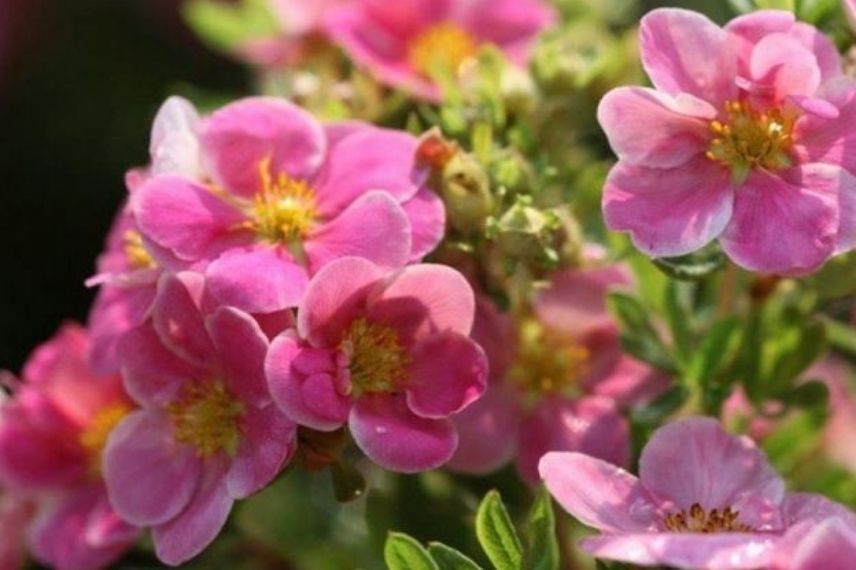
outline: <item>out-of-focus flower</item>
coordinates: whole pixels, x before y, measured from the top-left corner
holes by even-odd
[[[53,338],[38,348],[27,362],[13,396],[0,407],[0,481],[15,493],[25,492],[38,502],[39,512],[30,531],[31,552],[40,561],[59,570],[93,570],[108,566],[132,545],[139,531],[121,520],[110,506],[102,477],[104,445],[113,428],[134,407],[125,394],[119,376],[96,376],[88,366],[89,340],[84,329],[68,323]]]
[[[549,453],[541,460],[539,471],[550,492],[565,509],[583,523],[601,531],[599,536],[583,539],[581,548],[595,557],[642,565],[661,565],[692,569],[723,570],[768,567],[780,534],[804,521],[818,522],[833,516],[853,516],[846,508],[818,495],[798,494],[786,496],[784,482],[774,471],[763,454],[749,438],[729,435],[716,420],[708,418],[687,418],[662,427],[652,437],[643,450],[639,465],[639,478],[611,464],[581,453]]]
[[[309,277],[334,258],[360,256],[391,269],[424,256],[439,242],[444,232],[444,210],[441,200],[424,186],[426,173],[415,165],[416,139],[407,134],[355,122],[324,127],[305,111],[285,101],[268,98],[251,98],[229,105],[202,121],[198,140],[205,176],[167,174],[151,176],[132,196],[131,208],[146,243],[152,243],[155,260],[174,269],[207,264],[207,287],[218,302],[252,313],[269,313],[297,305]]]
[[[200,308],[204,283],[200,274],[187,272],[162,276],[150,320],[125,334],[119,348],[126,388],[141,409],[126,416],[111,435],[104,453],[104,472],[111,502],[123,518],[140,526],[151,527],[157,557],[169,564],[180,564],[202,551],[220,533],[235,500],[245,498],[266,486],[288,461],[295,448],[296,427],[270,400],[263,372],[263,363],[269,340],[253,317],[233,307]]]
[[[27,544],[27,535],[35,510],[35,506],[31,500],[17,493],[5,492],[0,488],[0,535],[3,539],[0,543],[0,570],[19,570],[23,568],[26,560]]]
[[[480,302],[473,338],[485,348],[491,364],[491,384],[484,398],[455,418],[462,443],[450,465],[453,469],[471,473],[487,473],[501,466],[512,456],[523,479],[533,484],[538,482],[537,464],[547,451],[580,451],[620,465],[629,463],[629,426],[620,413],[621,408],[650,400],[666,387],[667,379],[646,365],[623,353],[616,324],[605,308],[606,294],[612,288],[629,286],[630,274],[620,265],[560,272],[535,298],[535,317],[523,320],[516,332],[512,320],[500,314],[484,299]]]
[[[822,521],[805,521],[791,528],[778,543],[769,570],[849,570],[856,559],[856,517],[832,517]]]
[[[474,58],[482,44],[495,44],[515,63],[524,64],[528,58],[531,45],[537,34],[555,20],[553,9],[540,0],[474,0],[463,2],[452,0],[402,0],[392,4],[378,0],[355,0],[332,12],[326,19],[327,32],[331,39],[342,47],[355,62],[366,67],[380,80],[394,87],[401,88],[420,98],[437,101],[441,96],[438,78],[455,79],[468,62]]]
[[[399,472],[415,472],[435,468],[447,462],[457,447],[458,435],[450,418],[482,396],[487,380],[487,360],[481,348],[468,337],[473,321],[474,299],[472,290],[462,275],[447,266],[423,264],[410,266],[394,273],[361,258],[347,258],[331,263],[313,278],[299,307],[297,329],[283,333],[273,341],[265,366],[272,395],[279,406],[299,424],[321,431],[334,431],[347,423],[355,442],[374,463]]]
[[[851,81],[842,76],[840,56],[832,42],[812,26],[796,22],[791,12],[759,11],[732,20],[723,30],[700,14],[679,9],[660,9],[643,17],[640,34],[641,60],[656,89],[624,87],[613,90],[602,100],[597,116],[620,160],[607,179],[602,203],[606,222],[610,229],[629,232],[638,248],[651,256],[678,256],[692,252],[717,239],[729,258],[748,270],[793,275],[814,271],[832,255],[852,249],[856,235],[856,152],[856,92]]]
[[[843,9],[849,23],[852,29],[856,32],[856,0],[842,0]]]

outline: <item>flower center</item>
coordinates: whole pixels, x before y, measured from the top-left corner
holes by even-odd
[[[350,373],[352,389],[359,395],[363,393],[395,393],[406,378],[406,369],[410,360],[405,350],[400,344],[397,332],[392,328],[369,321],[365,318],[359,318],[353,322],[340,344],[339,348],[348,356],[348,368]]]
[[[317,216],[315,192],[305,181],[294,179],[283,172],[274,177],[270,169],[270,158],[260,162],[259,171],[262,182],[262,190],[255,196],[250,213],[251,220],[247,225],[263,239],[270,242],[289,244],[306,236],[310,230]]]
[[[791,166],[792,130],[796,117],[785,113],[780,109],[770,109],[762,112],[755,109],[747,102],[728,101],[726,105],[727,118],[724,123],[716,119],[710,123],[709,127],[714,137],[711,141],[707,154],[709,159],[727,166],[732,170],[732,177],[735,183],[739,184],[743,183],[751,170],[755,168],[777,170]]]
[[[478,42],[475,37],[460,27],[450,22],[444,22],[429,27],[412,40],[408,48],[408,60],[412,68],[425,77],[457,73],[462,64],[475,56],[478,48]]]
[[[676,513],[668,513],[663,520],[663,524],[668,531],[679,533],[704,533],[753,532],[752,527],[738,521],[739,512],[727,507],[723,510],[712,509],[709,513],[698,503],[693,503],[688,512],[683,510]]]
[[[101,456],[109,435],[118,424],[131,410],[126,403],[118,403],[107,407],[97,412],[90,422],[79,435],[79,442],[89,458],[90,472],[94,475],[101,475]]]
[[[196,447],[199,456],[207,457],[223,450],[232,455],[236,451],[239,441],[239,429],[237,421],[243,410],[243,405],[236,401],[221,382],[188,382],[179,398],[165,407],[173,422],[175,437],[177,441]]]
[[[523,389],[543,394],[561,392],[574,386],[579,379],[588,372],[590,357],[590,351],[573,339],[546,329],[537,320],[531,319],[523,323],[520,329],[520,340],[517,361],[509,372],[510,377]]]
[[[144,246],[141,234],[135,230],[127,230],[123,235],[123,250],[127,260],[133,269],[151,269],[157,267],[156,263]]]

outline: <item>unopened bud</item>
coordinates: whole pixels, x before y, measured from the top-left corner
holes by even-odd
[[[504,103],[509,112],[522,115],[529,113],[536,106],[538,97],[537,89],[534,81],[528,72],[513,65],[506,65],[504,68],[500,77],[500,92]]]
[[[555,214],[549,211],[543,211],[532,205],[530,200],[522,197],[504,213],[496,223],[495,229],[500,246],[505,254],[523,261],[534,261],[538,262],[547,261],[556,255],[551,246],[554,231],[558,228],[558,220]]]
[[[484,169],[472,155],[463,152],[459,152],[450,158],[443,169],[440,182],[441,194],[446,206],[448,221],[454,229],[464,233],[469,233],[481,230],[487,217],[494,211],[494,200],[491,193],[489,179]]]

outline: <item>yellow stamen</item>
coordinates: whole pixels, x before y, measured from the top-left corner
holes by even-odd
[[[362,393],[393,393],[399,390],[406,379],[406,368],[410,361],[405,349],[401,346],[397,332],[389,327],[369,321],[365,318],[359,318],[353,322],[340,344],[340,348],[349,358],[348,368],[350,373],[352,388],[358,395]]]
[[[144,246],[142,237],[138,231],[134,230],[127,230],[123,235],[123,240],[124,244],[123,248],[125,256],[132,268],[137,269],[151,269],[157,267],[156,263]]]
[[[702,533],[753,532],[752,527],[738,521],[739,511],[733,511],[730,506],[720,511],[715,509],[708,512],[698,503],[693,503],[688,512],[683,510],[676,513],[669,513],[664,517],[663,524],[667,530],[677,533]]]
[[[303,180],[293,179],[284,172],[274,176],[270,169],[271,161],[269,157],[259,164],[259,172],[262,183],[262,189],[255,197],[250,210],[250,220],[244,225],[256,232],[260,238],[270,242],[289,245],[305,237],[311,229],[317,217],[316,203],[314,190]]]
[[[552,393],[561,392],[573,388],[579,380],[589,371],[590,351],[574,339],[547,329],[535,319],[528,319],[521,324],[519,332],[520,339],[517,360],[509,372],[509,377],[524,389],[541,393]]]
[[[237,422],[244,409],[242,404],[233,398],[221,381],[189,382],[178,399],[170,403],[166,409],[172,420],[176,440],[195,447],[199,456],[206,457],[222,451],[232,454],[236,453],[240,434]]]
[[[474,57],[478,48],[478,41],[469,33],[451,22],[445,22],[431,26],[412,40],[408,48],[408,60],[412,68],[426,77],[434,77],[438,74],[457,74],[462,64]]]
[[[101,471],[101,456],[109,436],[118,423],[132,410],[127,404],[122,402],[106,407],[99,411],[95,415],[79,436],[79,442],[88,455],[90,463],[90,470],[93,475],[99,475]]]

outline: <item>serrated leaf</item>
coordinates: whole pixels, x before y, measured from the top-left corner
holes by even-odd
[[[429,544],[429,552],[431,556],[436,563],[440,570],[482,570],[482,568],[468,557],[457,550],[441,543],[434,542]]]
[[[389,570],[439,570],[437,565],[423,546],[415,539],[403,533],[389,532],[384,549],[384,560]]]
[[[527,540],[526,558],[527,562],[526,568],[533,570],[556,570],[559,566],[559,549],[555,531],[555,519],[551,497],[542,485],[537,492],[526,522],[525,532]]]
[[[491,490],[483,499],[478,510],[476,520],[476,534],[481,545],[486,554],[497,570],[518,570],[522,569],[523,554],[520,540],[499,494],[496,490]]]

